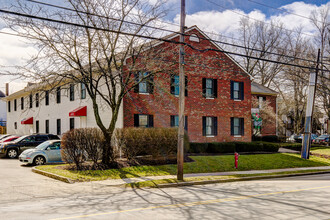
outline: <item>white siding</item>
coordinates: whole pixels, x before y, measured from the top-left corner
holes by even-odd
[[[69,86],[67,85],[61,87],[61,103],[56,103],[56,89],[49,93],[49,105],[45,105],[45,92],[39,92],[39,108],[36,107],[35,94],[33,94],[33,105],[30,109],[29,100],[29,95],[24,96],[24,110],[21,110],[21,97],[17,97],[17,110],[14,112],[14,98],[10,99],[11,103],[11,112],[7,112],[7,134],[16,134],[20,135],[36,133],[36,120],[39,120],[39,133],[45,133],[45,121],[49,119],[49,133],[56,134],[57,132],[57,127],[56,125],[57,119],[61,119],[61,134],[69,130],[70,123],[69,122],[70,118],[68,113],[81,106],[87,106],[87,117],[75,117],[75,128],[88,127],[97,127],[91,100],[87,93],[85,99],[81,99],[80,95],[81,93],[80,88],[80,84],[76,84],[74,88],[75,96],[74,101],[70,101]],[[111,110],[104,105],[102,101],[98,101],[101,119],[107,127],[110,122],[111,114]],[[123,110],[121,105],[120,111],[116,125],[117,128],[123,128]],[[27,125],[21,124],[21,121],[29,117],[33,117],[33,125]],[[13,126],[17,123],[17,129]]]

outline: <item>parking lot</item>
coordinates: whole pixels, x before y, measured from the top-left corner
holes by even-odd
[[[83,194],[91,194],[109,192],[119,192],[123,190],[116,187],[109,187],[104,185],[100,182],[85,182],[70,184],[66,183],[38,174],[32,172],[33,166],[23,164],[17,159],[0,158],[0,204],[7,204],[14,203],[18,201],[33,201],[43,199],[43,198],[58,197],[77,196]]]
[[[48,196],[52,196],[59,189],[64,187],[65,183],[60,182],[56,180],[40,175],[36,174],[31,171],[32,166],[27,166],[20,162],[16,159],[12,159],[0,158],[0,174],[1,178],[0,185],[0,201],[19,200],[29,200],[33,198]]]

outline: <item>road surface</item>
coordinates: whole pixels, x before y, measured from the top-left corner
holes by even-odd
[[[99,188],[97,183],[71,184],[65,184],[55,181],[47,181],[45,186],[41,186],[43,194],[29,194],[29,187],[26,188],[27,196],[13,197],[2,192],[0,200],[0,219],[31,219],[35,220],[42,219],[148,219],[260,219],[330,219],[330,174],[324,174],[275,179],[215,184],[175,188],[157,189],[129,189],[113,187],[107,187]],[[47,193],[47,188],[61,190],[57,193],[51,190]],[[51,185],[58,183],[60,187],[52,188]]]

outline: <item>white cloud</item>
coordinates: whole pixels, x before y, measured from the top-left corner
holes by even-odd
[[[37,49],[29,45],[26,40],[20,37],[16,36],[8,35],[0,33],[0,60],[1,72],[12,69],[8,66],[20,65],[24,65],[31,55],[35,55],[38,52]],[[6,76],[0,75],[0,86],[1,90],[4,90],[4,83],[8,82],[12,85],[10,88],[11,93],[18,90],[22,89],[26,84],[26,83],[15,79],[14,77],[6,75]],[[13,33],[13,32],[6,28],[2,28],[0,32]],[[15,80],[15,82],[11,82],[11,81]]]
[[[9,35],[5,34],[0,34],[0,65],[6,66],[11,65],[15,65],[24,64],[29,57],[37,53],[37,49],[28,44],[27,40],[24,39],[18,36]],[[8,29],[4,28],[5,29],[1,29],[2,32],[9,33],[14,33]]]
[[[203,30],[217,33],[227,35],[225,34],[230,34],[236,32],[239,27],[239,23],[242,15],[248,16],[251,18],[261,20],[265,20],[265,15],[259,11],[255,10],[247,14],[240,10],[236,9],[234,10],[226,10],[221,12],[217,11],[203,11],[192,14],[188,14],[186,17],[186,26],[191,26],[196,25]],[[177,15],[174,19],[174,23],[179,23],[180,19],[180,15]]]
[[[314,26],[312,24],[310,19],[308,19],[310,15],[313,10],[318,10],[316,9],[320,8],[315,5],[309,4],[302,2],[294,2],[294,3],[283,6],[280,8],[286,10],[290,13],[282,13],[278,15],[270,17],[271,20],[277,20],[281,22],[285,25],[285,27],[292,30],[296,28],[302,27],[302,31],[308,33],[312,34],[315,30]],[[301,15],[305,17],[298,16],[296,15]]]
[[[268,23],[272,21],[279,21],[283,23],[286,29],[293,30],[299,27],[303,27],[303,32],[312,35],[316,30],[308,18],[300,17],[293,14],[299,14],[309,18],[311,12],[325,6],[326,5],[317,6],[312,4],[308,4],[303,2],[295,2],[290,4],[282,6],[281,9],[284,9],[291,13],[286,13],[284,12],[267,18],[265,14],[258,10],[254,10],[248,13],[238,9],[221,11],[202,11],[192,14],[188,14],[186,17],[186,26],[191,26],[196,25],[204,31],[213,32],[224,35],[231,35],[235,36],[239,27],[239,22],[242,17],[249,17],[253,21],[263,21]],[[180,15],[176,15],[174,19],[175,23],[179,24],[180,19]]]

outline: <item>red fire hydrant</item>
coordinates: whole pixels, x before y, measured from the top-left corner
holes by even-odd
[[[235,167],[237,170],[238,166],[238,159],[239,155],[236,151],[235,154]]]

